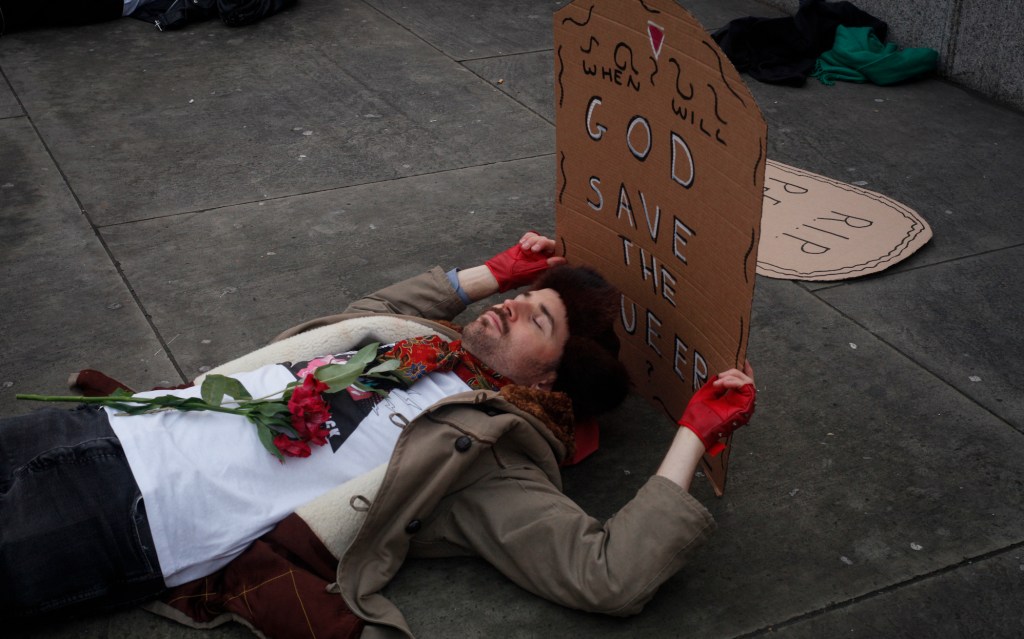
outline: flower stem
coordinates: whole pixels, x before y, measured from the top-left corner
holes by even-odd
[[[31,394],[16,394],[16,399],[23,400],[53,402],[64,402],[86,404],[96,404],[108,406],[118,411],[117,404],[132,404],[153,406],[159,409],[166,409],[171,408],[184,411],[197,410],[219,412],[249,417],[247,411],[242,408],[228,408],[209,404],[204,402],[202,406],[197,408],[184,407],[168,401],[168,397],[176,402],[181,399],[174,396],[162,396],[153,398],[130,396],[109,396],[97,397],[75,396],[50,396]]]

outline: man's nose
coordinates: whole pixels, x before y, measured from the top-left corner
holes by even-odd
[[[515,299],[507,299],[502,304],[507,314],[510,321],[514,321],[517,319],[520,309],[520,302]]]

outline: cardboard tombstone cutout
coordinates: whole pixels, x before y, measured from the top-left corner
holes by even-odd
[[[756,273],[773,278],[818,281],[840,280],[879,272],[909,256],[930,240],[932,233],[926,221],[912,209],[881,194],[770,160],[766,168],[762,229]]]
[[[765,162],[766,126],[754,99],[731,64],[704,29],[689,13],[670,0],[577,0],[555,13],[555,91],[557,156],[556,231],[570,263],[592,265],[623,292],[617,331],[622,342],[621,358],[629,369],[636,389],[674,420],[680,418],[691,395],[713,374],[745,362],[757,257]],[[722,494],[729,449],[716,458],[705,457],[705,466],[717,494]]]

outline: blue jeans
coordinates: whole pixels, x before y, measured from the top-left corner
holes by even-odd
[[[120,444],[108,422],[105,412],[95,407],[81,407],[74,410],[42,409],[20,417],[0,419],[0,618],[8,619],[38,615],[55,611],[105,610],[131,605],[155,597],[165,588],[140,493]]]

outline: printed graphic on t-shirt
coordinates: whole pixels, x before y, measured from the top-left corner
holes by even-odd
[[[326,395],[331,416],[326,425],[329,430],[328,441],[333,452],[337,452],[359,425],[384,399],[381,393],[365,391],[350,386],[347,391]],[[338,354],[318,357],[306,362],[300,362],[287,365],[289,369],[300,381],[320,367],[330,364],[342,364],[347,362],[354,352],[347,352]],[[374,379],[373,386],[386,393],[398,387],[398,383],[391,383]],[[379,363],[383,354],[389,351],[393,345],[382,345],[378,350],[377,358],[370,366],[371,368]]]

